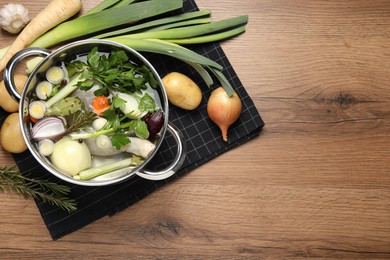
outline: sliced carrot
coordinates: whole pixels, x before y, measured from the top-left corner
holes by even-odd
[[[110,108],[110,102],[108,97],[104,96],[98,96],[92,101],[92,105],[94,112],[98,115],[102,115],[104,111]]]
[[[39,13],[34,17],[20,33],[12,44],[8,49],[0,61],[0,72],[4,69],[9,60],[19,51],[29,46],[33,41],[46,32],[62,22],[65,21],[80,11],[82,5],[81,0],[53,0]]]
[[[34,123],[36,123],[41,119],[37,119],[35,118],[29,114],[30,121]]]

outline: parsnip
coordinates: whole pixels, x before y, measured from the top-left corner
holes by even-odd
[[[0,71],[3,71],[6,65],[11,58],[14,54],[30,45],[33,41],[46,32],[57,25],[64,21],[68,19],[80,11],[82,5],[80,0],[54,0],[49,3],[49,5],[36,15],[24,29],[20,33],[12,44],[8,49],[0,61]]]

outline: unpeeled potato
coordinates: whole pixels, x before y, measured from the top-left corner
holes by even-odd
[[[5,87],[4,81],[0,81],[0,106],[6,111],[11,113],[19,111],[18,110],[19,104],[16,100],[12,98],[8,92]],[[21,93],[27,80],[27,75],[17,74],[14,77],[14,79],[15,85],[19,93]]]
[[[181,108],[188,110],[193,110],[198,107],[202,100],[202,94],[200,89],[198,85],[191,79],[185,75],[178,72],[172,72],[161,78],[168,97],[168,100],[174,105]]]
[[[4,150],[5,150],[12,153],[19,153],[24,152],[27,148],[27,147],[23,138],[20,125],[19,118],[19,113],[13,113],[9,115],[8,115],[6,119],[4,121],[0,131],[0,142]]]

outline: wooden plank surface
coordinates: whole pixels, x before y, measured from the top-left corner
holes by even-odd
[[[390,259],[390,82],[390,2],[382,0],[331,1],[275,0],[212,1],[196,0],[201,9],[212,9],[215,20],[243,14],[249,14],[249,23],[245,34],[222,43],[223,48],[267,125],[259,137],[211,161],[171,184],[164,187],[133,206],[111,217],[106,217],[57,241],[52,241],[34,202],[9,193],[0,194],[0,259],[63,259],[86,258],[117,259],[269,259],[317,257],[325,259]],[[35,2],[21,0],[35,15],[49,0]],[[0,164],[5,165],[13,163],[11,156],[1,149]],[[12,37],[1,31],[0,42],[4,46],[12,41]],[[96,4],[97,0],[83,0],[85,11]]]

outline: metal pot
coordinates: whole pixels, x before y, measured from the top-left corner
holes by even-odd
[[[183,163],[186,155],[185,140],[179,131],[168,121],[169,107],[167,96],[160,77],[152,65],[138,52],[124,45],[109,41],[103,40],[84,40],[71,43],[60,48],[54,51],[38,48],[27,48],[17,53],[8,63],[4,71],[4,80],[6,88],[12,97],[19,101],[19,118],[23,137],[29,150],[38,162],[51,173],[57,177],[68,182],[80,185],[89,186],[102,186],[117,183],[125,180],[137,175],[150,180],[161,180],[169,177],[175,173]],[[70,175],[63,173],[52,164],[49,159],[39,153],[36,142],[31,139],[31,133],[32,123],[29,118],[28,113],[28,109],[32,95],[39,80],[41,74],[54,64],[62,61],[71,59],[77,55],[88,53],[96,45],[100,51],[108,52],[120,49],[125,51],[131,60],[139,64],[145,64],[151,70],[159,84],[157,90],[161,103],[161,107],[164,113],[165,118],[163,127],[161,131],[161,137],[156,144],[156,148],[148,158],[140,165],[133,169],[117,175],[85,181],[76,180]],[[171,164],[162,170],[156,171],[148,171],[143,169],[153,158],[157,152],[165,136],[167,130],[174,138],[177,144],[176,155]],[[31,73],[21,94],[18,93],[13,80],[16,68],[20,61],[30,56],[40,56],[44,57]]]

